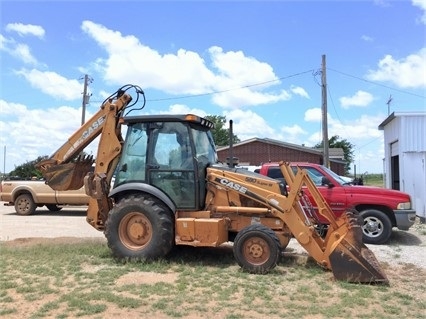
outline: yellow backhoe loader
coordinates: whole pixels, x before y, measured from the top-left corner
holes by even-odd
[[[175,245],[187,245],[201,247],[216,247],[231,241],[236,262],[245,270],[252,273],[266,273],[276,266],[282,253],[293,236],[321,266],[332,271],[337,280],[360,283],[389,283],[375,256],[362,242],[362,232],[357,213],[349,211],[337,219],[305,171],[299,169],[295,175],[287,163],[281,162],[280,166],[288,187],[282,182],[245,170],[226,166],[218,162],[211,131],[213,124],[209,121],[193,114],[181,115],[156,115],[128,116],[142,96],[143,103],[139,110],[145,106],[145,96],[140,86],[126,85],[106,99],[96,114],[80,128],[48,159],[36,164],[52,189],[61,190],[79,189],[84,184],[87,194],[91,197],[87,212],[87,221],[96,229],[104,232],[113,255],[118,259],[149,260],[165,257]],[[96,158],[81,155],[84,148],[99,135],[99,142]],[[304,194],[302,187],[308,188],[316,203],[312,203]],[[327,225],[320,225],[317,213],[321,215],[328,221]],[[122,125],[127,125],[126,138],[122,138]],[[135,91],[137,97],[135,102],[128,90]],[[110,184],[113,177],[115,181],[111,189]],[[318,212],[312,209],[313,204],[318,208]]]

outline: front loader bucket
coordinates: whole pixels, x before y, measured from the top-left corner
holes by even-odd
[[[349,224],[349,230],[334,249],[329,256],[331,267],[334,277],[338,280],[356,283],[383,284],[388,285],[389,282],[373,252],[362,243],[362,230],[360,220],[353,213],[347,213],[346,217]]]
[[[47,184],[53,189],[59,191],[72,190],[76,190],[81,188],[84,184],[84,178],[91,169],[94,160],[90,157],[84,159],[80,159],[75,162],[61,164],[45,165],[40,165],[39,169],[42,171],[42,174],[45,179]]]

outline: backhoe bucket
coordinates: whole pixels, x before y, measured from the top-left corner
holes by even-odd
[[[42,172],[42,174],[45,179],[47,184],[53,189],[59,191],[72,190],[76,190],[81,188],[84,184],[84,178],[91,169],[94,160],[90,157],[70,163],[47,165],[43,165],[39,168]]]
[[[334,249],[329,256],[331,267],[334,277],[338,280],[356,283],[383,284],[388,285],[389,282],[373,252],[363,244],[362,239],[363,234],[359,218],[351,213],[346,213],[346,217],[349,223],[349,230]]]

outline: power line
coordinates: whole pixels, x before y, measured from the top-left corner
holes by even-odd
[[[155,99],[148,99],[145,101],[150,102],[165,101],[182,99],[186,99],[199,97],[212,95],[219,94],[251,87],[259,86],[270,83],[276,82],[294,77],[302,75],[308,73],[312,73],[315,69],[311,69],[309,70],[297,73],[267,81],[261,82],[256,83],[242,86],[223,90],[217,91],[209,91],[211,92],[197,94],[180,96],[163,98]],[[93,101],[91,102],[97,103],[104,102],[102,101]]]
[[[156,102],[165,101],[186,99],[207,96],[224,93],[237,90],[259,86],[284,80],[302,75],[307,73],[311,73],[317,85],[321,86],[316,77],[322,73],[321,69],[311,69],[309,70],[293,74],[286,76],[280,77],[272,80],[255,83],[223,90],[213,91],[197,94],[179,96],[163,98],[153,99],[147,99],[147,102]],[[375,82],[371,81],[340,71],[327,67],[326,69],[358,80],[379,86],[392,90],[406,94],[422,98],[426,98],[426,96],[402,90]],[[95,103],[103,101],[101,101],[91,101]]]
[[[328,70],[333,71],[340,74],[366,82],[372,84],[386,88],[392,90],[402,93],[418,97],[422,98],[426,98],[426,96],[402,90],[375,82],[371,81],[352,75],[336,70],[335,70],[331,68],[327,68]]]
[[[307,73],[311,73],[315,70],[311,69],[306,71],[305,71],[286,76],[271,80],[247,85],[218,91],[213,91],[205,93],[190,95],[173,97],[147,100],[151,102],[156,101],[163,101],[170,100],[183,99],[199,97],[204,96],[214,95],[242,89],[247,88],[264,85],[270,83],[276,82],[294,77],[302,75]]]

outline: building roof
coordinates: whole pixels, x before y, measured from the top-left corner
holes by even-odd
[[[255,142],[259,142],[272,145],[293,149],[300,151],[311,153],[318,155],[322,155],[324,150],[317,148],[307,147],[303,145],[294,144],[281,141],[268,138],[259,138],[255,137],[255,138],[248,139],[240,142],[233,145],[235,147]],[[342,148],[329,148],[329,157],[336,159],[344,159],[344,152]],[[221,151],[225,150],[229,148],[229,146],[220,146],[222,147],[217,147],[217,151]]]
[[[426,116],[426,112],[422,112],[420,111],[418,112],[392,112],[378,127],[379,130],[384,130],[384,127],[397,117],[412,116]]]

